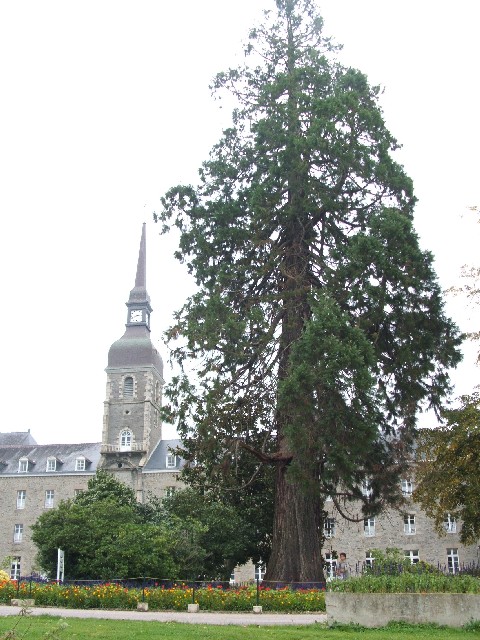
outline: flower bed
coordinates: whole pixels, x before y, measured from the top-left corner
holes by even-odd
[[[12,598],[34,598],[37,606],[46,606],[82,609],[136,609],[138,602],[146,601],[150,610],[170,610],[185,611],[188,604],[196,602],[202,610],[219,611],[252,611],[253,606],[257,604],[257,591],[255,586],[232,588],[225,588],[209,585],[196,589],[194,595],[192,588],[187,586],[174,586],[170,588],[155,585],[142,588],[127,588],[119,584],[111,583],[89,586],[64,585],[53,583],[46,583],[5,581],[0,583],[0,603],[9,603]],[[288,588],[274,589],[260,587],[258,595],[260,604],[264,611],[298,612],[315,611],[325,611],[325,591],[314,589],[302,589],[292,590]]]

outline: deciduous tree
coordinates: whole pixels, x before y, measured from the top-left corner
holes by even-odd
[[[480,537],[480,395],[477,391],[474,395],[461,397],[459,408],[445,410],[443,414],[445,421],[444,425],[435,429],[422,430],[419,434],[418,461],[416,473],[416,488],[414,492],[414,498],[434,521],[439,533],[445,533],[444,525],[447,514],[462,521],[460,537],[463,544],[474,544]]]
[[[188,517],[184,519],[160,517],[158,504],[145,508],[137,503],[132,491],[108,473],[101,471],[89,481],[88,489],[74,500],[62,501],[57,508],[46,511],[32,527],[32,539],[38,549],[37,564],[52,577],[56,575],[57,549],[62,548],[65,553],[65,576],[74,579],[95,579],[136,578],[144,576],[177,578],[194,577],[202,570],[205,553],[198,541],[203,531],[201,524]]]
[[[392,155],[399,145],[386,128],[379,105],[380,88],[370,86],[364,74],[335,61],[335,47],[322,33],[323,24],[312,0],[279,0],[263,25],[251,31],[245,54],[254,64],[218,74],[213,85],[219,90],[230,89],[238,101],[231,125],[201,167],[199,186],[175,186],[162,199],[162,211],[154,218],[180,231],[179,259],[186,262],[199,288],[178,313],[169,337],[178,341],[172,353],[181,366],[188,360],[196,362],[196,381],[185,373],[175,378],[167,394],[182,437],[191,475],[201,478],[206,488],[224,487],[222,491],[249,490],[267,467],[274,470],[273,544],[266,579],[286,581],[314,581],[322,579],[321,559],[323,502],[327,494],[332,495],[339,511],[348,517],[348,501],[359,499],[370,516],[397,497],[398,476],[420,404],[438,409],[449,388],[447,369],[459,361],[457,329],[446,317],[430,254],[421,250],[411,222],[415,200],[411,181]],[[367,479],[371,486],[368,499],[362,495],[361,485]]]

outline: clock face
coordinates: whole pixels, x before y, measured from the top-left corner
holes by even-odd
[[[141,322],[143,317],[142,310],[132,310],[130,314],[130,322]]]

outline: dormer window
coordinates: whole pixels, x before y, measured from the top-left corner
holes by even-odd
[[[24,473],[28,472],[29,468],[29,462],[28,458],[24,457],[19,459],[19,463],[18,472],[20,473]]]
[[[75,470],[78,471],[84,471],[86,467],[86,459],[84,456],[80,456],[76,458],[75,465]]]
[[[57,463],[57,459],[54,457],[49,457],[47,460],[46,471],[48,472],[52,472],[56,471]]]
[[[169,454],[166,458],[166,467],[167,469],[176,468],[176,456],[173,454]]]
[[[132,442],[132,433],[130,430],[126,429],[127,430],[123,430],[120,434],[120,446],[121,450],[131,450]]]
[[[133,377],[129,376],[124,379],[124,386],[123,393],[124,397],[133,397],[134,393],[134,382]]]

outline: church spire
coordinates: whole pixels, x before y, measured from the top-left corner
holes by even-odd
[[[136,302],[150,302],[150,299],[146,290],[146,223],[143,223],[138,259],[136,275],[134,288],[130,291],[129,303]]]

